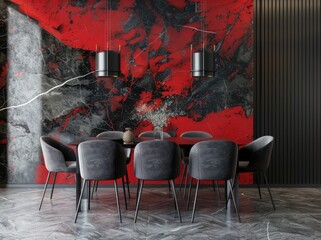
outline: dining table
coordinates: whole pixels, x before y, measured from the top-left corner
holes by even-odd
[[[86,141],[95,140],[111,140],[119,143],[125,148],[135,148],[137,144],[144,141],[153,140],[159,140],[161,139],[156,139],[141,137],[136,137],[134,142],[128,143],[124,143],[122,139],[109,137],[82,137],[68,144],[68,145],[72,146],[76,148],[76,186],[76,207],[81,193],[81,189],[82,179],[80,173],[78,155],[78,148],[79,144]],[[168,141],[172,141],[178,144],[181,149],[190,149],[195,144],[202,141],[211,140],[223,140],[225,139],[211,138],[194,138],[180,137],[172,137],[163,139],[161,140]],[[239,197],[238,199],[239,186],[239,181],[237,175],[234,180],[233,188],[236,204],[238,207]],[[225,194],[228,199],[229,195],[230,190],[227,184],[225,182]],[[85,193],[83,198],[89,198],[89,193]]]

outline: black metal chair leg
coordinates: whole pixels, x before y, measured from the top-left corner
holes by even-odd
[[[74,223],[76,223],[78,216],[79,211],[80,209],[80,205],[83,195],[85,187],[87,180],[84,180],[83,185],[82,187],[80,196],[78,202],[75,216],[74,221]]]
[[[50,178],[51,172],[48,172],[48,173],[46,181],[43,192],[42,197],[39,208],[39,212],[42,206],[43,201],[46,191],[48,183]]]
[[[229,180],[225,180],[225,185],[226,201],[226,208],[227,210],[227,206],[228,204],[230,199],[232,198],[231,193],[232,192],[227,193],[228,189],[228,184]],[[235,178],[234,176],[232,183],[231,182],[232,187],[231,191],[234,191],[234,186]]]
[[[129,180],[127,168],[126,169],[126,180],[127,186],[128,196],[130,200],[131,198],[129,184]]]
[[[88,212],[90,209],[90,200],[91,186],[91,182],[92,181],[88,180],[88,195],[87,202],[87,206]]]
[[[272,196],[270,189],[269,183],[268,182],[267,177],[265,172],[263,172],[265,183],[267,185],[270,197],[273,207],[274,210],[276,210],[274,202]]]
[[[235,210],[238,216],[239,222],[241,223],[240,215],[239,214],[236,203],[233,191],[233,189],[232,185],[230,181],[228,181],[228,182],[230,186],[230,191],[232,198]]]
[[[185,200],[186,194],[187,183],[188,177],[188,172],[186,169],[185,180],[185,184],[183,197]]]
[[[187,204],[187,210],[189,210],[190,198],[191,194],[192,182],[193,178],[191,176],[190,178],[189,191],[188,195]]]
[[[97,183],[98,185],[98,181],[94,180],[93,183],[91,195],[91,198],[93,198],[96,186]]]
[[[227,181],[226,179],[224,185],[225,183],[225,209],[227,209],[228,203],[231,196],[230,197],[231,194],[227,192],[228,187],[227,186]]]
[[[232,180],[226,180],[225,183],[225,192],[227,197],[228,182],[230,182],[231,183],[233,194],[235,189],[235,182],[237,177],[238,179],[238,174],[236,174]],[[226,208],[227,210],[227,206],[230,199],[232,198],[231,193],[230,191],[228,194],[228,196],[226,204]]]
[[[175,188],[174,181],[172,180],[170,180],[172,188],[172,192],[174,197],[176,208],[180,221],[181,224],[182,222],[181,216],[180,212],[177,199]]]
[[[168,180],[168,187],[170,193],[171,191],[170,180],[169,182]]]
[[[172,193],[173,197],[174,207],[176,211],[176,206],[175,199],[173,194],[172,189],[169,191]],[[170,181],[168,181],[169,185],[170,183],[169,188],[171,188],[171,183]]]
[[[194,222],[194,218],[196,206],[198,193],[199,188],[200,180],[197,180],[197,185],[195,195],[193,208],[191,221],[192,223]]]
[[[138,179],[137,188],[136,194],[136,198],[135,207],[137,204],[138,198],[140,187],[140,179]]]
[[[97,179],[96,184],[95,192],[97,192],[98,186],[99,181]]]
[[[52,187],[50,198],[51,200],[52,198],[55,186],[56,179],[57,173],[56,171],[54,174],[54,178],[53,182]]]
[[[116,180],[114,180],[115,191],[116,199],[117,206],[119,217],[120,223],[122,223],[122,218],[120,208],[119,198],[118,193],[118,189]]]
[[[122,177],[122,184],[124,197],[125,205],[125,209],[128,210],[127,203],[126,191],[125,188],[124,177]]]
[[[260,185],[260,174],[261,173],[257,172],[256,173],[257,186],[260,198],[261,199],[262,199]]]
[[[215,186],[214,180],[212,180],[212,185],[214,193],[216,191]]]
[[[134,219],[134,223],[136,223],[138,214],[139,206],[142,193],[143,185],[144,185],[144,181],[143,179],[141,185],[140,183],[140,188],[137,201],[136,206],[135,214]]]
[[[186,172],[187,165],[185,163],[184,166],[181,180],[180,185],[180,192],[182,187],[184,177]]]

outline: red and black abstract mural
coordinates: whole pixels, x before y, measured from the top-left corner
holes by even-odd
[[[230,139],[242,145],[252,141],[253,129],[253,0],[203,0],[199,1],[175,0],[56,0],[52,1],[30,0],[12,0],[6,5],[8,36],[7,34],[8,56],[4,61],[1,54],[1,94],[7,94],[2,107],[10,107],[1,111],[1,123],[8,133],[1,141],[8,145],[6,165],[8,169],[8,182],[17,183],[43,183],[46,173],[45,168],[40,157],[39,137],[46,134],[54,136],[67,143],[81,136],[94,136],[103,131],[110,130],[123,130],[127,127],[133,128],[136,135],[145,130],[152,130],[155,124],[154,116],[158,117],[157,121],[165,122],[164,130],[175,136],[189,130],[198,130],[207,131],[219,139]],[[96,79],[95,74],[95,52],[108,49],[121,51],[121,77]],[[215,76],[200,79],[192,78],[190,72],[191,52],[204,47],[209,50],[215,49]],[[242,178],[242,182],[252,182],[252,176]],[[67,176],[63,176],[60,180],[65,182]]]

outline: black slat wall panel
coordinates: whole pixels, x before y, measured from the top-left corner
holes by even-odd
[[[321,42],[321,0],[256,0],[254,25],[255,37],[255,70],[254,121],[254,138],[264,135],[271,135],[275,137],[275,146],[268,174],[270,182],[276,184],[321,184],[321,63],[321,52],[320,48]]]

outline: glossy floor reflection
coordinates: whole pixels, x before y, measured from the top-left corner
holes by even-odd
[[[194,223],[190,223],[191,211],[186,211],[186,201],[182,198],[183,193],[178,191],[179,202],[183,223],[180,223],[174,207],[173,199],[167,188],[144,188],[137,224],[133,224],[136,188],[131,189],[132,197],[129,201],[129,209],[125,210],[122,192],[120,190],[120,198],[123,217],[123,223],[119,224],[114,192],[113,188],[101,188],[95,195],[89,212],[85,209],[80,213],[76,224],[73,223],[75,208],[75,190],[71,188],[56,188],[52,202],[49,198],[50,192],[46,196],[41,211],[38,211],[38,205],[41,197],[42,189],[2,188],[0,192],[0,239],[321,239],[321,189],[315,188],[273,188],[272,190],[277,210],[273,210],[267,190],[263,188],[261,201],[255,188],[240,188],[240,211],[242,223],[239,223],[234,210],[225,210],[224,201],[220,201],[216,193],[210,188],[200,189],[199,200]]]

